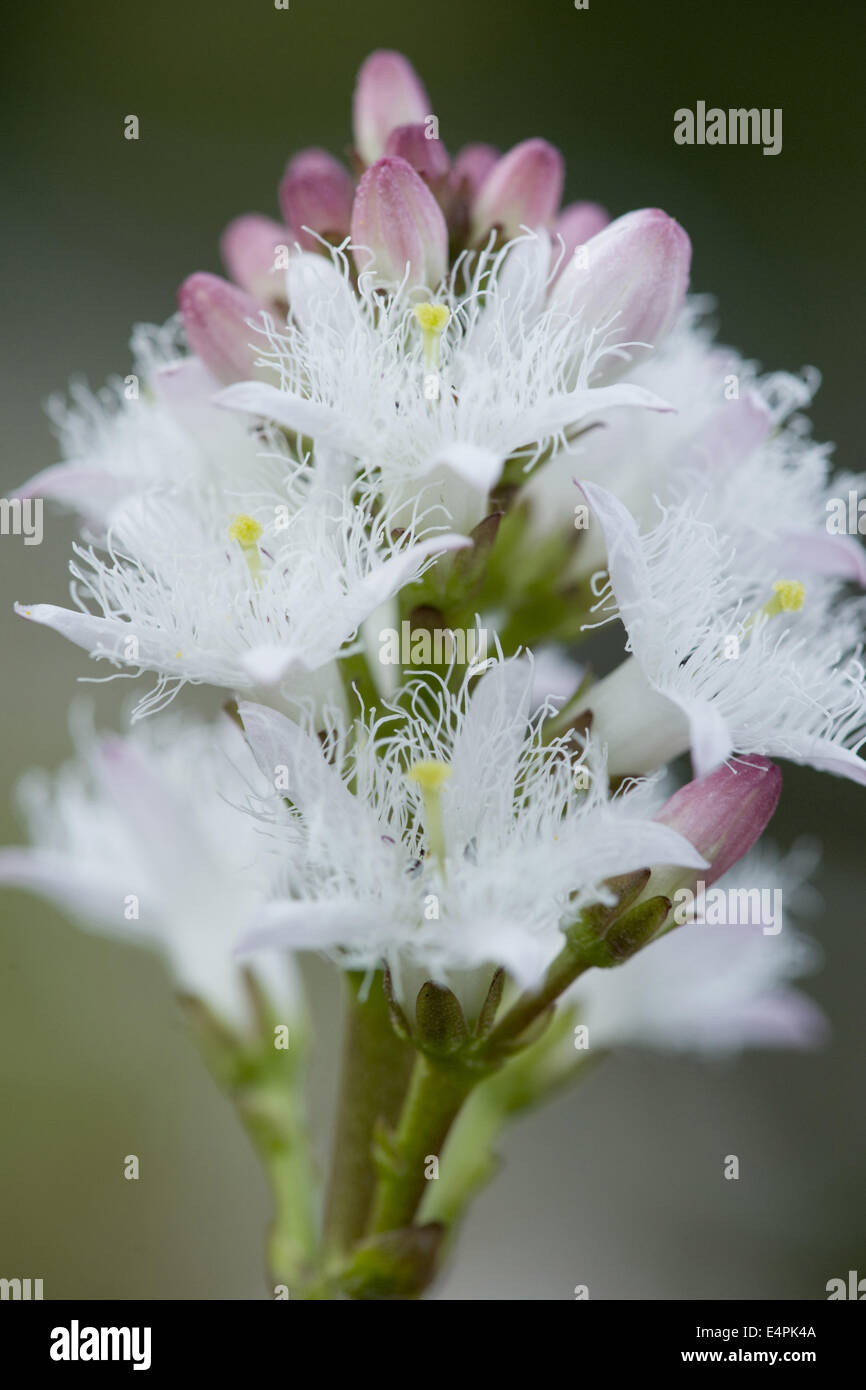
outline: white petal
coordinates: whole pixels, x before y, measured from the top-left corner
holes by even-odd
[[[458,442],[432,456],[422,471],[422,476],[440,468],[448,469],[485,498],[501,476],[506,456],[470,443]]]
[[[51,465],[34,476],[11,495],[22,499],[39,497],[56,499],[61,502],[74,505],[89,514],[106,511],[135,487],[135,479],[117,477],[98,469],[71,462]]]
[[[783,537],[780,546],[780,568],[797,566],[797,572],[815,573],[847,579],[866,588],[866,550],[854,537],[814,531],[799,531],[789,533]]]
[[[241,660],[241,665],[253,684],[259,685],[266,689],[278,685],[292,668],[304,665],[293,650],[281,647],[262,645],[246,651]]]
[[[112,620],[50,604],[29,605],[17,603],[13,606],[16,614],[36,623],[50,627],[90,654],[104,656],[129,663],[123,653],[123,645],[133,631],[131,625],[117,620]]]
[[[344,276],[331,261],[319,253],[306,252],[290,256],[286,277],[287,292],[292,317],[310,334],[326,329],[341,339],[347,339],[355,327],[358,316],[356,301]]]
[[[699,778],[711,772],[729,759],[735,751],[731,731],[726,720],[715,706],[708,701],[678,698],[672,690],[669,695],[682,709],[689,721],[692,764],[695,778]]]
[[[326,760],[317,741],[283,714],[266,706],[249,702],[240,702],[238,708],[246,736],[260,769],[271,786],[276,786],[277,771],[286,768],[288,785],[284,790],[304,813],[313,816],[327,814],[332,807],[345,814],[361,816],[362,812],[356,799],[346,788],[338,772]]]
[[[220,407],[262,417],[298,433],[324,442],[334,448],[355,453],[359,451],[358,437],[347,420],[335,409],[309,400],[269,384],[249,381],[237,383],[220,392],[215,401]]]
[[[594,483],[584,482],[580,486],[603,530],[607,553],[608,568],[615,597],[626,628],[630,610],[651,592],[650,576],[641,548],[638,524],[626,507],[610,492]]]
[[[561,430],[585,420],[599,411],[605,411],[614,407],[636,407],[663,413],[675,412],[675,407],[651,391],[638,386],[623,383],[604,387],[582,389],[550,396],[542,401],[521,419],[521,431],[525,439],[544,435]]]
[[[588,692],[586,702],[593,715],[592,732],[594,742],[608,748],[608,769],[611,775],[640,774],[651,772],[687,750],[690,742],[690,727],[679,696],[674,690],[660,690],[649,681],[637,658],[631,655]]]
[[[98,775],[105,792],[116,807],[119,819],[125,823],[154,882],[159,885],[159,897],[168,914],[178,908],[183,898],[195,903],[199,886],[209,889],[208,877],[214,866],[195,822],[190,819],[188,802],[166,778],[159,775],[158,764],[149,762],[144,753],[129,740],[111,736],[101,740],[96,754]]]
[[[38,848],[7,848],[0,850],[0,883],[32,891],[46,898],[66,914],[72,913],[86,924],[110,928],[121,935],[123,926],[135,932],[135,925],[126,922],[123,916],[124,886],[113,881],[109,872],[102,877],[91,874],[81,874],[73,858],[65,854]]]
[[[589,826],[573,860],[578,876],[591,873],[598,881],[618,873],[627,873],[643,868],[674,866],[701,869],[709,868],[709,863],[680,832],[652,820],[631,820],[624,818],[595,829]]]
[[[768,750],[774,756],[835,774],[866,785],[866,761],[856,753],[839,745],[828,739],[811,737],[786,731],[779,748]]]
[[[451,533],[444,533],[410,546],[392,556],[365,576],[353,589],[355,604],[355,617],[350,630],[354,630],[360,621],[376,608],[394,595],[414,577],[425,560],[435,555],[468,548],[473,543],[466,537]]]
[[[351,944],[355,938],[362,939],[365,933],[374,931],[378,924],[378,914],[349,898],[326,901],[277,901],[266,904],[253,918],[253,925],[242,936],[236,949],[237,955],[245,955],[257,950],[287,947],[297,950],[324,950],[343,944]]]
[[[474,687],[465,718],[455,737],[452,749],[453,779],[446,785],[445,802],[448,822],[454,825],[455,840],[467,840],[473,833],[473,824],[506,798],[510,811],[518,760],[527,735],[527,723],[530,711],[533,674],[531,662],[521,660],[499,662],[480,677]]]

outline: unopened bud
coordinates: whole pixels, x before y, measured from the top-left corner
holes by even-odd
[[[447,270],[448,234],[444,217],[435,198],[423,180],[405,160],[390,155],[377,161],[363,175],[356,194],[351,225],[355,259],[360,270],[372,270],[378,285],[394,288],[405,279],[411,287],[424,285],[432,289],[441,282]]]
[[[409,124],[423,123],[431,111],[429,98],[413,67],[403,55],[394,51],[380,50],[369,55],[359,71],[353,101],[353,118],[355,147],[362,160],[370,165],[385,153],[388,137],[395,128]]]

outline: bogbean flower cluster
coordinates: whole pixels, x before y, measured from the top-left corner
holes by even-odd
[[[729,1051],[753,1043],[808,1046],[822,1033],[818,1011],[789,984],[814,958],[801,937],[744,923],[679,926],[672,908],[678,890],[740,882],[805,897],[802,871],[751,856],[781,792],[776,757],[864,781],[863,554],[855,539],[826,532],[830,452],[811,440],[804,416],[816,376],[767,375],[712,340],[706,303],[688,297],[691,245],[681,226],[656,208],[615,218],[591,201],[562,206],[563,158],[546,140],[530,138],[505,154],[479,143],[448,155],[427,93],[404,57],[379,51],[358,74],[350,164],[316,148],[294,156],[278,189],[282,221],[256,213],[236,218],[220,243],[229,279],[194,273],[180,287],[177,319],[133,334],[133,374],[52,406],[65,457],[21,488],[77,511],[83,530],[71,564],[73,605],[18,604],[21,616],[54,629],[120,674],[152,674],[126,737],[81,735],[77,764],[24,791],[35,846],[0,856],[0,879],[47,894],[90,925],[161,949],[208,1051],[275,1175],[274,1273],[297,1297],[394,1297],[423,1291],[436,1269],[443,1238],[485,1171],[499,1122],[579,1070],[587,1055],[623,1042]],[[330,1189],[321,1215],[306,1160],[298,1056],[308,1032],[295,959],[323,952],[346,977],[348,1046]],[[484,662],[450,656],[433,670],[379,661],[383,630],[410,634],[484,630]],[[225,691],[224,723],[203,724],[160,712],[187,683]],[[572,657],[600,624],[617,624],[622,658],[599,678]],[[291,1020],[293,1065],[274,1059],[271,1032]],[[441,1158],[441,1186],[424,1182],[428,1156]]]

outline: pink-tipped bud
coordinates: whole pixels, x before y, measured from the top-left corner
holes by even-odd
[[[622,216],[577,249],[556,284],[551,300],[553,307],[580,317],[582,336],[614,346],[637,343],[653,346],[662,340],[679,315],[688,288],[691,248],[688,236],[678,223],[658,209],[645,209]],[[623,356],[608,354],[602,359],[598,376],[608,380],[647,354],[648,348],[629,347]]]
[[[450,173],[450,162],[443,143],[438,137],[428,138],[428,126],[420,124],[399,126],[389,134],[386,146],[386,155],[399,157],[407,161],[424,180],[437,197],[445,187]]]
[[[558,275],[566,268],[577,247],[583,245],[603,230],[610,222],[610,217],[606,210],[598,204],[590,202],[575,202],[564,208],[555,219],[552,230],[554,239],[553,262],[558,265]]]
[[[494,146],[482,143],[474,143],[462,147],[455,158],[451,178],[451,185],[454,193],[473,201],[480,191],[483,184],[501,158],[500,153]]]
[[[371,54],[364,62],[358,74],[353,101],[353,121],[355,149],[366,164],[371,164],[385,154],[388,137],[396,127],[424,122],[431,111],[429,98],[413,67],[402,54],[387,50],[380,50]]]
[[[330,240],[339,241],[349,232],[354,188],[351,177],[343,165],[324,150],[312,148],[298,154],[289,164],[279,189],[279,199],[282,213],[295,241],[306,251],[322,251],[322,244],[313,233]]]
[[[709,886],[741,859],[757,843],[773,816],[780,796],[782,782],[781,771],[768,759],[750,755],[747,760],[722,766],[683,787],[668,800],[655,819],[682,834],[709,862],[711,868],[701,871],[700,877]]]
[[[435,198],[423,180],[405,160],[389,156],[376,161],[363,175],[355,197],[351,225],[354,256],[359,270],[373,270],[378,285],[394,288],[406,277],[407,286],[424,285],[432,289],[443,279],[447,269],[448,235],[445,219]]]
[[[499,160],[484,180],[473,205],[471,215],[471,227],[474,238],[481,238],[494,227],[498,227],[506,238],[517,235],[522,225],[532,229],[550,224],[556,213],[561,199],[564,177],[564,161],[558,150],[542,139],[530,139],[517,145]]]
[[[258,301],[268,304],[285,303],[285,263],[290,242],[290,235],[286,227],[263,215],[247,214],[234,219],[224,231],[220,244],[222,258],[233,281]]]
[[[255,346],[256,332],[247,320],[259,320],[260,307],[247,293],[217,276],[206,273],[195,273],[184,281],[177,294],[185,333],[191,350],[220,381],[227,384],[253,377],[254,362],[258,354]]]

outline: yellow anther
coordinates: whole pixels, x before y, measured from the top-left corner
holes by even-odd
[[[750,633],[760,617],[770,619],[784,612],[797,612],[803,609],[805,598],[805,586],[801,581],[784,579],[773,582],[773,596],[751,617],[745,622],[745,632]]]
[[[252,517],[246,514],[239,514],[232,521],[229,527],[229,538],[237,541],[245,548],[255,546],[264,531],[262,525]]]
[[[414,310],[416,318],[424,331],[441,334],[450,319],[450,310],[446,305],[427,302],[415,305]]]
[[[442,787],[452,775],[452,769],[448,764],[435,760],[422,760],[412,764],[407,775],[421,787],[424,802],[426,839],[430,854],[437,858],[444,874],[445,863],[445,841],[440,792]]]
[[[769,601],[765,608],[769,616],[782,611],[789,612],[799,611],[804,607],[805,593],[805,587],[802,582],[794,580],[778,580],[773,585],[775,598]]]
[[[424,760],[415,763],[409,770],[409,777],[420,785],[424,792],[437,792],[441,787],[453,774],[452,768],[447,764],[434,760]]]
[[[263,533],[263,526],[252,517],[247,514],[238,514],[229,525],[229,538],[239,543],[245,556],[252,578],[257,585],[260,581],[261,575],[261,559],[258,548],[258,541]]]
[[[435,370],[439,368],[441,336],[451,317],[449,308],[445,305],[426,302],[414,306],[413,312],[422,330],[425,364],[428,370]]]

